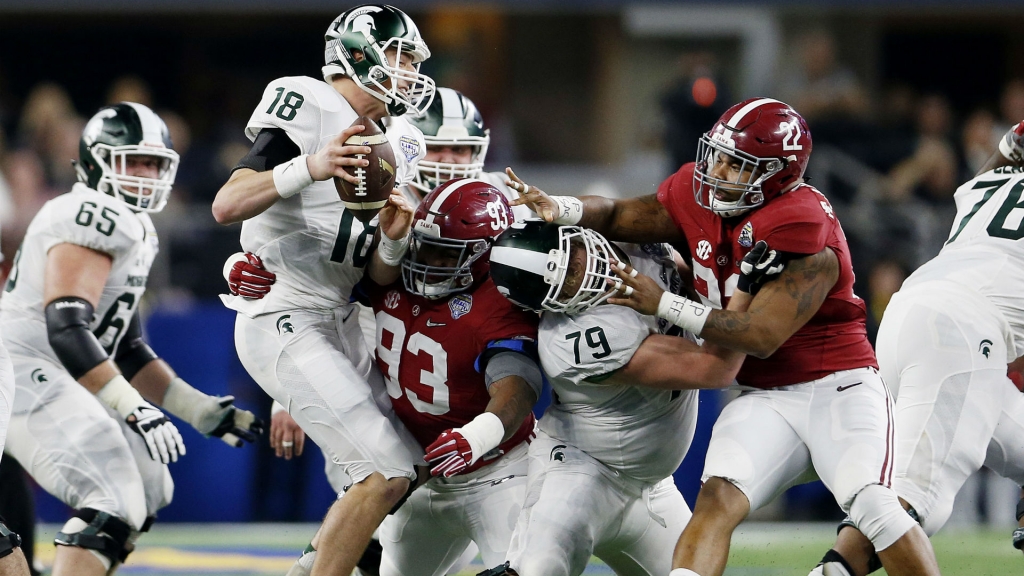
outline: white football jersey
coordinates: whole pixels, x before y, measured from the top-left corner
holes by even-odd
[[[622,306],[603,304],[575,316],[544,312],[539,328],[540,360],[553,389],[553,402],[539,422],[540,428],[552,437],[573,445],[615,470],[642,481],[655,483],[672,474],[682,462],[695,430],[697,411],[697,391],[672,391],[599,383],[600,378],[626,365],[645,338],[651,334],[664,333],[672,325]],[[626,253],[635,269],[657,281],[665,289],[678,293],[682,284],[667,244],[618,244]]]
[[[148,213],[133,211],[121,201],[77,183],[70,192],[47,202],[34,217],[17,254],[0,303],[0,332],[11,354],[42,356],[60,365],[59,360],[49,345],[44,312],[44,277],[48,251],[56,245],[66,243],[83,246],[109,255],[113,258],[112,267],[89,327],[109,354],[114,352],[144,294],[151,265],[159,249],[157,235]]]
[[[291,309],[331,310],[348,303],[353,287],[362,277],[376,228],[375,222],[364,225],[343,207],[332,179],[314,183],[292,197],[279,200],[264,212],[243,222],[241,234],[241,248],[261,257],[266,268],[278,275],[274,287],[266,297],[256,300],[233,296],[221,296],[227,306],[250,317]],[[270,83],[247,124],[246,135],[253,141],[264,128],[283,129],[304,154],[314,154],[355,121],[358,116],[346,100],[328,83],[308,77],[284,77]],[[386,118],[386,134],[394,149],[396,160],[396,187],[414,179],[416,165],[426,150],[422,133],[404,118]]]
[[[986,298],[1002,312],[1009,326],[1009,331],[1005,336],[1007,340],[1007,362],[1024,355],[1024,298],[1021,294],[1021,288],[1024,284],[1024,167],[1003,167],[981,174],[958,188],[954,197],[957,208],[957,214],[948,240],[938,255],[923,265],[905,281],[904,286],[935,280],[953,281],[969,288]]]
[[[505,185],[506,175],[502,172],[484,172],[478,178],[494,186],[505,195],[509,202],[519,197],[519,193]],[[513,206],[512,209],[515,222],[537,217],[531,209],[524,205],[522,206]],[[417,190],[412,187],[407,185],[401,189],[402,194],[415,205],[419,205],[422,198]]]

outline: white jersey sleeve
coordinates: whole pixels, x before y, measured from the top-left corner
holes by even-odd
[[[50,202],[49,208],[39,223],[38,233],[43,242],[43,253],[48,253],[53,246],[63,243],[75,244],[108,254],[115,259],[119,259],[132,250],[145,236],[146,232],[126,205],[109,196],[91,193],[85,195],[72,193],[60,196]]]
[[[587,379],[596,381],[625,366],[643,341],[652,331],[652,327],[631,309],[619,306],[603,305],[577,316],[544,313],[539,333],[540,356],[544,372],[551,378],[578,384]]]
[[[263,128],[278,128],[284,130],[292,141],[297,145],[303,154],[313,154],[321,148],[322,117],[321,113],[322,105],[318,96],[314,91],[321,92],[309,84],[310,78],[300,77],[283,77],[273,81],[266,87],[260,102],[252,113],[245,130],[246,136],[253,142]]]

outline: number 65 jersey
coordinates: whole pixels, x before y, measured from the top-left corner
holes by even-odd
[[[995,305],[1007,321],[1008,329],[1005,333],[1008,363],[1024,354],[1024,298],[1021,291],[1024,286],[1024,167],[1003,167],[982,174],[960,186],[954,196],[958,212],[949,238],[939,254],[916,270],[904,283],[904,287],[935,280],[951,281],[971,289]]]
[[[11,355],[43,357],[60,366],[60,362],[49,344],[44,313],[44,279],[48,253],[51,248],[62,243],[78,245],[107,254],[112,258],[112,266],[90,326],[102,345],[110,355],[115,350],[145,291],[149,270],[158,251],[158,237],[148,214],[134,212],[125,204],[111,196],[99,192],[77,182],[71,191],[47,202],[34,217],[17,254],[0,302],[0,333]]]
[[[553,402],[539,422],[539,428],[553,438],[571,444],[614,470],[641,481],[653,484],[671,475],[681,464],[694,434],[697,414],[697,390],[675,391],[601,383],[609,374],[625,366],[648,335],[665,332],[673,327],[666,322],[622,306],[602,304],[576,316],[546,312],[541,317],[539,337],[541,363],[553,389]],[[631,266],[655,280],[665,289],[678,294],[681,282],[668,246],[664,244],[617,244],[629,257]]]

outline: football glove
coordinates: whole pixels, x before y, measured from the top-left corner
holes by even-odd
[[[1005,158],[1016,164],[1021,164],[1024,159],[1024,122],[1020,122],[1009,130],[1000,141],[999,146],[999,150]]]
[[[785,264],[782,254],[774,250],[770,250],[767,243],[763,240],[759,240],[743,259],[740,265],[740,276],[737,284],[737,288],[752,295],[756,294],[763,284],[774,279],[784,270]]]
[[[224,273],[228,283],[229,290],[232,295],[255,299],[261,299],[270,291],[271,287],[276,281],[276,276],[273,272],[267,271],[260,257],[252,253],[246,253],[233,255],[226,263]]]
[[[143,403],[136,408],[124,419],[131,429],[143,437],[146,443],[147,449],[152,459],[166,464],[177,461],[179,457],[185,455],[185,449],[182,438],[176,427],[169,420],[164,413],[157,408],[147,403]]]
[[[210,396],[194,388],[179,377],[175,377],[170,382],[164,397],[163,406],[166,410],[190,424],[199,432],[205,435],[218,437],[231,446],[242,447],[242,440],[252,443],[262,433],[264,424],[250,412],[233,406],[234,396]]]
[[[431,467],[431,475],[449,477],[456,475],[468,468],[473,458],[473,452],[471,447],[460,429],[450,429],[443,432],[431,445],[426,448],[426,454],[424,458]]]

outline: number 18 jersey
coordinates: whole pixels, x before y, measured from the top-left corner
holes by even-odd
[[[1024,297],[1021,292],[1024,285],[1024,167],[1003,167],[982,174],[959,187],[954,197],[958,211],[949,238],[940,253],[913,273],[904,283],[905,287],[933,280],[947,280],[968,287],[987,299],[1001,311],[1009,326],[1007,337],[1007,362],[1024,355]]]
[[[17,254],[0,303],[0,333],[11,355],[42,356],[60,366],[60,362],[49,344],[44,313],[44,278],[48,253],[51,248],[62,243],[74,244],[108,254],[112,259],[112,266],[89,328],[110,355],[115,351],[144,293],[150,268],[158,250],[158,239],[148,214],[132,212],[127,205],[112,197],[78,183],[67,193],[47,202],[34,217]]]

